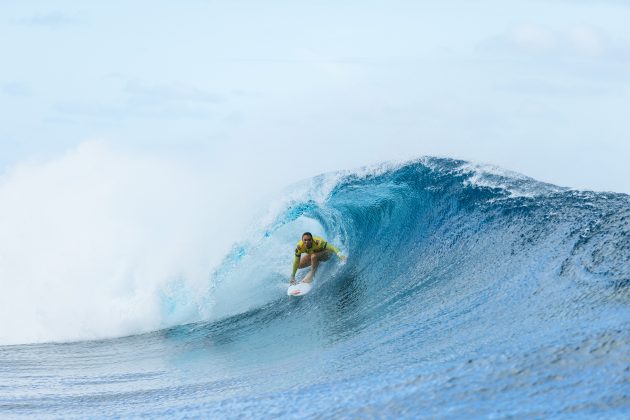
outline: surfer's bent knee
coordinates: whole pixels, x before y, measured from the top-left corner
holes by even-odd
[[[310,266],[311,264],[311,256],[307,254],[308,255],[303,255],[300,260],[299,267],[297,268],[305,268]]]
[[[328,250],[321,251],[323,252],[318,253],[318,257],[317,257],[319,261],[326,261],[331,258],[332,252]]]

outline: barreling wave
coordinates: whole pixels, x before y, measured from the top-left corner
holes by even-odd
[[[301,184],[297,197],[285,197],[282,208],[260,226],[256,241],[239,244],[215,276],[217,283],[247,267],[259,273],[267,266],[264,283],[270,284],[287,278],[287,256],[303,230],[315,230],[341,246],[350,254],[349,265],[334,270],[336,276],[351,276],[355,286],[368,291],[364,303],[400,305],[392,296],[436,283],[436,287],[463,287],[456,299],[464,299],[468,294],[494,287],[496,291],[510,289],[513,295],[500,305],[522,304],[530,314],[542,309],[562,311],[588,303],[574,299],[573,291],[599,297],[624,296],[630,277],[630,197],[623,194],[581,191],[558,187],[495,168],[450,159],[424,158],[413,162],[369,168],[359,172],[327,174],[313,179],[307,187]],[[562,301],[562,305],[550,307],[550,302],[537,295],[561,286],[567,289],[546,297]],[[427,296],[424,290],[418,297]]]
[[[233,417],[285,416],[368,417],[378,416],[421,417],[597,415],[622,416],[629,406],[627,356],[630,346],[630,197],[623,194],[579,191],[541,183],[521,175],[452,159],[424,158],[410,163],[384,165],[353,172],[322,175],[297,186],[257,220],[254,230],[234,248],[211,277],[212,285],[205,300],[207,320],[140,336],[88,345],[93,365],[80,364],[82,378],[100,375],[104,356],[109,367],[118,356],[126,363],[111,377],[120,378],[136,371],[128,366],[146,354],[166,354],[174,367],[165,369],[162,361],[129,381],[161,401],[159,406],[123,393],[86,403],[93,407],[106,408],[114,415],[170,416],[176,414]],[[323,264],[311,293],[303,298],[288,298],[285,293],[294,244],[305,229],[324,236],[349,255],[346,265],[333,261]],[[71,356],[87,349],[80,343],[62,349],[69,354],[63,365],[66,373],[75,362]],[[174,378],[183,370],[188,375],[181,385],[173,387]],[[49,374],[60,361],[55,358],[44,371]],[[62,414],[82,414],[80,408]]]

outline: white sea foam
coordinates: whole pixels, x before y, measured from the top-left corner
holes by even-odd
[[[550,184],[542,183],[520,173],[504,169],[493,165],[468,162],[459,167],[458,171],[470,175],[464,183],[468,185],[474,185],[479,187],[496,188],[506,191],[511,198],[522,197],[527,197],[531,198],[542,195],[563,191],[567,189]]]
[[[223,182],[226,173],[200,173],[172,159],[136,155],[113,150],[105,141],[88,142],[58,158],[46,161],[23,163],[6,172],[0,179],[0,344],[80,340],[119,336],[152,330],[208,316],[207,298],[210,272],[217,266],[236,238],[240,237],[251,214],[243,189],[248,187],[245,181]]]

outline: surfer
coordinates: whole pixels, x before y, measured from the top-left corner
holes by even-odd
[[[320,237],[314,237],[309,231],[302,234],[302,239],[297,243],[295,251],[295,257],[290,280],[290,284],[296,284],[295,275],[297,270],[311,266],[311,270],[302,281],[302,283],[308,283],[312,282],[320,261],[326,261],[331,257],[333,253],[342,261],[347,258],[337,248]]]

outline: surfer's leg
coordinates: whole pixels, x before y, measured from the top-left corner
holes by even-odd
[[[332,252],[329,250],[325,250],[318,253],[317,252],[317,257],[318,261],[325,261],[329,260],[332,255]]]
[[[314,275],[320,262],[326,261],[330,258],[332,253],[327,250],[325,250],[320,252],[314,253],[311,256],[311,267],[312,267],[311,271]]]
[[[308,255],[309,259],[308,265],[310,265],[311,269],[307,274],[302,280],[301,282],[304,283],[310,283],[313,281],[319,262],[317,253],[313,253],[313,254]]]
[[[311,255],[307,254],[303,254],[300,260],[300,263],[298,267],[300,269],[305,268],[311,266]]]
[[[313,253],[311,256],[311,275],[314,276],[318,267],[319,263],[319,253]]]
[[[310,262],[311,270],[307,275],[301,282],[308,283],[312,282],[317,270],[320,261],[325,261],[329,259],[332,253],[327,250],[311,254],[310,258]]]

